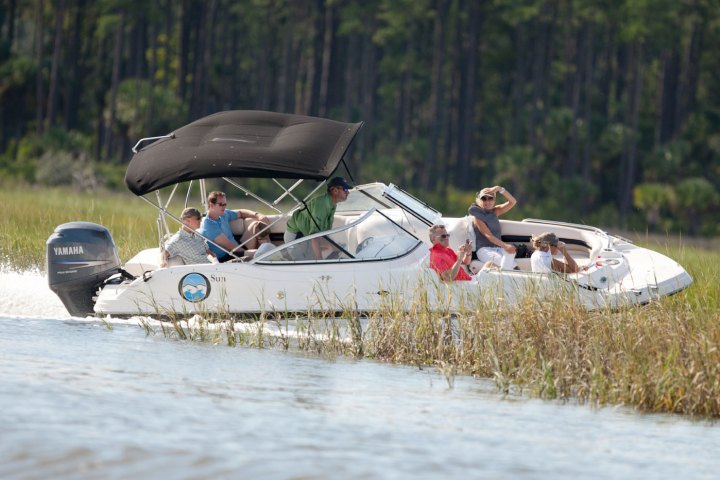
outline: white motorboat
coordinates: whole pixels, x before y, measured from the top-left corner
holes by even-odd
[[[516,258],[520,271],[481,270],[469,281],[442,283],[428,265],[429,250],[428,227],[436,223],[446,224],[453,249],[474,235],[469,217],[449,218],[393,184],[373,183],[354,186],[345,202],[338,204],[332,229],[283,244],[282,238],[287,220],[295,209],[302,208],[303,198],[296,198],[299,184],[310,181],[317,192],[334,173],[362,124],[343,123],[325,119],[269,112],[225,111],[196,121],[166,136],[139,141],[125,177],[130,190],[159,209],[159,246],[141,251],[122,266],[111,235],[103,226],[86,222],[72,222],[58,226],[47,242],[47,271],[50,285],[73,315],[97,314],[119,316],[144,315],[173,316],[216,311],[227,315],[284,314],[291,312],[376,312],[387,308],[409,310],[421,304],[453,313],[480,305],[511,305],[530,300],[562,299],[590,309],[627,307],[675,293],[691,285],[692,279],[680,264],[661,254],[590,226],[534,219],[519,221],[501,220],[504,241],[529,248],[531,236],[550,230],[558,235],[580,265],[589,265],[588,270],[568,275],[532,273],[529,258]],[[205,203],[206,179],[222,179],[266,206],[274,249],[253,258],[223,263],[159,266],[161,242],[171,232],[167,222],[181,222],[168,206],[180,187],[191,193],[193,182],[199,182],[200,202]],[[265,200],[242,184],[245,179],[268,179],[278,190],[274,197]],[[309,246],[312,241],[323,242],[322,257],[317,259]],[[248,232],[246,220],[236,220],[233,230]],[[281,211],[279,204],[293,198],[294,206]],[[149,140],[154,142],[137,149]]]

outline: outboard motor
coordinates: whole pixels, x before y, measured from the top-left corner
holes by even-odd
[[[70,222],[58,226],[47,241],[47,269],[49,286],[60,298],[70,314],[74,316],[93,315],[94,298],[98,289],[107,278],[120,271],[120,262],[116,247],[109,231],[103,226],[88,222]]]

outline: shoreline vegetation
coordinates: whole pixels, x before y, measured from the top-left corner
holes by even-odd
[[[624,236],[672,257],[686,268],[695,281],[688,289],[650,304],[614,312],[606,311],[587,312],[559,298],[540,307],[531,300],[513,309],[469,305],[465,312],[452,316],[427,309],[420,294],[411,314],[394,311],[390,300],[386,310],[362,319],[349,309],[340,319],[330,318],[319,310],[291,319],[262,315],[253,323],[229,321],[221,312],[160,323],[149,320],[139,320],[148,334],[161,333],[170,338],[266,348],[294,348],[323,355],[342,355],[440,369],[451,386],[455,375],[466,374],[493,379],[502,393],[520,392],[545,399],[555,399],[600,405],[630,405],[647,412],[669,412],[714,418],[720,417],[720,289],[716,288],[720,272],[720,251],[712,241],[649,235],[629,235]],[[0,193],[0,199],[10,206],[0,233],[0,264],[16,270],[45,269],[45,242],[56,226],[66,221],[83,220],[100,223],[112,231],[122,260],[156,242],[156,211],[144,202],[122,194],[105,192],[83,193],[65,189],[40,189],[5,186]]]

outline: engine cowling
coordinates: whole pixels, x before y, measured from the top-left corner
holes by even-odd
[[[116,247],[108,229],[100,225],[89,222],[70,222],[58,226],[47,241],[47,270],[50,289],[58,295],[70,314],[74,316],[93,315],[94,298],[98,289],[107,278],[120,271],[120,262]]]

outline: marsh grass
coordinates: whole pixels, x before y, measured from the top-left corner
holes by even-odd
[[[456,375],[465,374],[494,379],[501,392],[521,392],[542,398],[598,404],[627,404],[649,412],[672,412],[720,418],[720,251],[641,238],[639,242],[680,262],[695,280],[689,289],[644,306],[618,311],[586,311],[561,295],[550,301],[538,302],[532,292],[515,308],[507,309],[502,302],[465,301],[459,314],[449,315],[449,308],[432,308],[428,296],[439,294],[431,284],[415,292],[409,302],[390,293],[384,300],[379,311],[362,317],[350,298],[341,309],[328,307],[344,303],[319,294],[315,307],[299,313],[281,311],[267,312],[238,321],[226,311],[160,312],[164,323],[141,316],[138,322],[148,335],[160,334],[172,339],[261,348],[296,349],[329,357],[342,355],[439,369],[452,387]],[[61,189],[2,188],[0,198],[8,207],[0,232],[0,261],[21,270],[44,267],[45,241],[56,225],[67,221],[84,220],[101,223],[111,230],[123,260],[156,243],[155,209],[126,194],[103,193],[87,194]]]
[[[9,264],[19,270],[35,268],[45,269],[45,243],[57,225],[72,221],[87,221],[101,224],[109,229],[116,243],[121,260],[127,260],[139,251],[157,244],[157,230],[154,226],[157,213],[154,208],[129,194],[101,191],[93,193],[75,191],[69,188],[45,188],[21,187],[15,188],[4,185],[0,190],[0,202],[8,207],[3,216],[0,232],[0,263]]]
[[[341,355],[438,369],[452,386],[456,375],[465,374],[494,379],[500,391],[507,393],[523,393],[542,398],[591,403],[595,405],[620,404],[631,405],[648,412],[671,412],[710,417],[720,417],[720,313],[716,286],[710,285],[717,280],[719,254],[686,249],[676,257],[687,266],[695,281],[692,287],[671,297],[665,297],[648,305],[616,311],[604,310],[590,312],[573,303],[570,296],[542,302],[530,294],[515,307],[467,301],[460,314],[451,315],[448,307],[431,307],[430,296],[438,294],[430,284],[414,293],[408,310],[400,307],[405,303],[392,294],[387,296],[378,312],[362,316],[351,305],[341,310],[310,309],[300,314],[285,312],[267,312],[241,322],[228,319],[227,313],[198,315],[189,320],[173,320],[162,330],[166,336],[237,346],[264,348],[296,349],[328,357]]]

